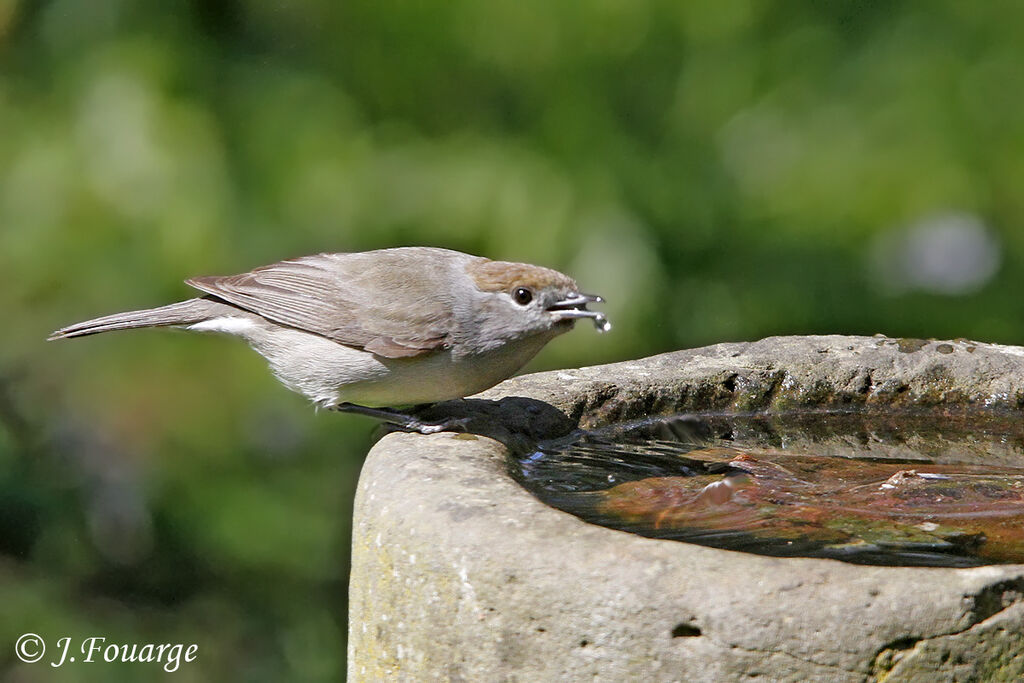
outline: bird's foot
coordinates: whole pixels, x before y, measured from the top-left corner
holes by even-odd
[[[438,422],[433,423],[420,421],[413,418],[414,423],[404,427],[411,431],[415,431],[424,434],[429,434],[447,431],[460,432],[467,432],[470,420],[469,418],[451,418]]]
[[[455,431],[464,432],[468,429],[469,418],[450,418],[436,422],[426,422],[412,415],[395,410],[368,407],[350,403],[341,403],[329,408],[333,411],[364,415],[384,422],[400,430],[425,434],[431,434],[446,431]]]

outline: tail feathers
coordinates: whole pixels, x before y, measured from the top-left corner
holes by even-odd
[[[157,308],[120,313],[106,316],[82,322],[55,331],[48,337],[48,341],[89,335],[111,331],[137,328],[188,325],[208,320],[224,304],[206,299],[196,298]]]

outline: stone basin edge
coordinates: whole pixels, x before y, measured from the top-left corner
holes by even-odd
[[[355,505],[350,593],[349,680],[736,680],[760,676],[767,680],[889,681],[934,680],[937,674],[1007,681],[1024,674],[1024,565],[1003,565],[959,570],[860,566],[831,560],[765,557],[645,538],[591,525],[541,503],[511,479],[503,443],[477,434],[389,434],[373,447],[364,466]],[[476,398],[497,401],[515,396],[550,404],[566,417],[568,426],[590,428],[649,415],[705,411],[772,412],[814,407],[883,411],[899,408],[931,409],[944,415],[973,410],[1013,417],[1024,403],[1024,349],[962,340],[936,341],[829,335],[773,338],[680,351],[615,364],[533,374],[509,380]]]

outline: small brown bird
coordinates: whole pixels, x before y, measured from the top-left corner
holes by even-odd
[[[53,340],[124,329],[166,326],[238,336],[268,360],[272,372],[286,387],[306,396],[321,407],[365,414],[423,432],[439,431],[451,425],[422,423],[414,417],[382,407],[408,406],[465,397],[484,390],[513,375],[554,337],[571,329],[578,318],[590,318],[601,332],[611,328],[603,314],[585,309],[587,304],[602,301],[600,296],[581,294],[574,280],[559,272],[534,265],[496,261],[440,248],[404,247],[356,253],[320,254],[276,263],[236,275],[191,278],[185,282],[205,294],[199,297],[157,308],[115,314],[64,327],[48,337]]]

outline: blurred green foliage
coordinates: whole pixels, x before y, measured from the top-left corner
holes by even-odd
[[[838,332],[1024,341],[1024,315],[1017,291],[1024,266],[1024,40],[1024,4],[1006,1],[806,2],[619,0],[496,3],[416,0],[372,2],[209,0],[0,0],[0,312],[5,322],[0,362],[0,670],[21,680],[152,680],[153,668],[142,665],[29,666],[14,659],[13,642],[26,630],[54,639],[100,635],[117,642],[198,642],[201,657],[178,672],[179,680],[336,680],[343,671],[348,540],[352,494],[372,427],[360,418],[318,413],[274,383],[258,358],[236,341],[143,331],[46,346],[50,329],[95,315],[189,297],[183,277],[231,272],[306,253],[425,243],[560,268],[607,297],[614,333],[598,337],[586,326],[554,342],[531,367],[541,369],[614,361],[682,347],[780,334]],[[927,228],[953,222],[982,256]],[[959,268],[961,285],[934,284]]]

